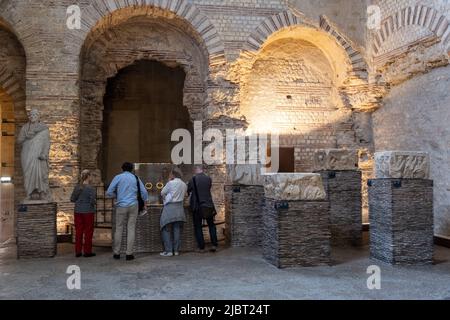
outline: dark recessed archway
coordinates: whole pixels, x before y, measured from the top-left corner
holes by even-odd
[[[2,178],[0,184],[0,245],[14,241],[15,225],[15,208],[19,201],[25,198],[25,191],[23,187],[23,179],[22,170],[20,164],[20,146],[15,143],[15,138],[22,125],[26,122],[26,113],[25,109],[26,99],[25,81],[26,65],[26,57],[24,48],[14,32],[0,17],[0,100],[0,177]]]
[[[180,128],[187,129],[192,132],[192,126],[188,110],[183,104],[183,91],[186,74],[181,67],[169,67],[160,62],[148,60],[141,60],[120,70],[116,76],[108,80],[104,102],[103,141],[103,153],[98,167],[103,167],[103,181],[109,183],[114,175],[119,171],[121,164],[125,161],[136,163],[171,163],[171,151],[176,142],[171,142],[171,135],[174,130]]]

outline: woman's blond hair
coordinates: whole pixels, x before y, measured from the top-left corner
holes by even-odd
[[[82,171],[81,174],[80,181],[82,185],[91,175],[91,174],[90,170],[86,169]]]

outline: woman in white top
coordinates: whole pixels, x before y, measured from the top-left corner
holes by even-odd
[[[169,257],[174,255],[178,256],[181,243],[181,230],[186,219],[184,208],[184,199],[187,193],[187,186],[181,179],[181,172],[177,169],[173,169],[170,174],[170,180],[166,185],[161,192],[164,202],[164,206],[161,217],[160,224],[164,246],[164,252],[161,253],[161,256]],[[173,233],[173,243],[172,241],[169,229],[170,225]]]

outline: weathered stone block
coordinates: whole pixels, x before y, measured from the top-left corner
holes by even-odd
[[[399,178],[412,179],[429,179],[430,175],[430,158],[428,153],[422,152],[398,151],[386,151],[384,152],[379,152],[375,153],[375,176],[377,179],[390,178],[401,179]]]
[[[238,185],[263,185],[263,179],[261,175],[261,165],[253,165],[247,164],[249,165],[232,165],[228,166],[228,173],[231,184]]]
[[[332,246],[354,245],[357,246],[362,244],[362,177],[360,171],[352,170],[354,171],[324,171],[320,172],[324,181],[324,185],[330,204],[330,220],[331,242]]]
[[[56,256],[57,250],[57,231],[56,227],[57,215],[57,203],[37,203],[35,204],[26,204],[20,205],[17,215],[17,255],[19,259],[24,258],[48,258]]]
[[[267,174],[263,175],[264,180],[265,196],[270,199],[292,201],[300,201],[305,200],[309,201],[320,200],[325,200],[326,196],[321,175],[320,174],[304,173],[278,173],[274,174]]]
[[[229,185],[225,187],[225,202],[227,221],[227,227],[229,239],[232,246],[237,247],[261,247],[262,236],[263,230],[262,215],[264,200],[264,188],[261,186]]]
[[[263,242],[263,254],[265,259],[270,263],[280,268],[326,265],[330,264],[330,253],[329,206],[329,201],[278,201],[270,198],[266,198],[263,214],[264,231]]]
[[[433,181],[420,179],[375,179],[369,181],[370,235],[370,249],[372,257],[391,264],[431,264],[433,260],[433,241],[434,237],[433,224]]]
[[[321,150],[315,153],[314,158],[314,171],[337,170],[356,170],[358,167],[358,154],[357,150],[337,149],[324,149],[326,150]]]

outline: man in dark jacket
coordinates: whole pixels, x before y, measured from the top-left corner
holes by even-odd
[[[193,212],[193,217],[195,233],[199,252],[204,252],[205,248],[205,243],[203,235],[203,217],[200,210],[200,207],[205,207],[214,208],[211,192],[212,182],[211,178],[204,173],[202,165],[196,165],[194,171],[194,177],[188,182],[188,194],[190,194],[190,206]],[[218,244],[216,227],[214,221],[214,216],[206,219],[212,244],[211,252],[216,252]],[[197,197],[195,193],[195,189],[197,190],[199,204],[197,201]],[[194,180],[195,182],[195,187],[197,188],[194,188]]]

